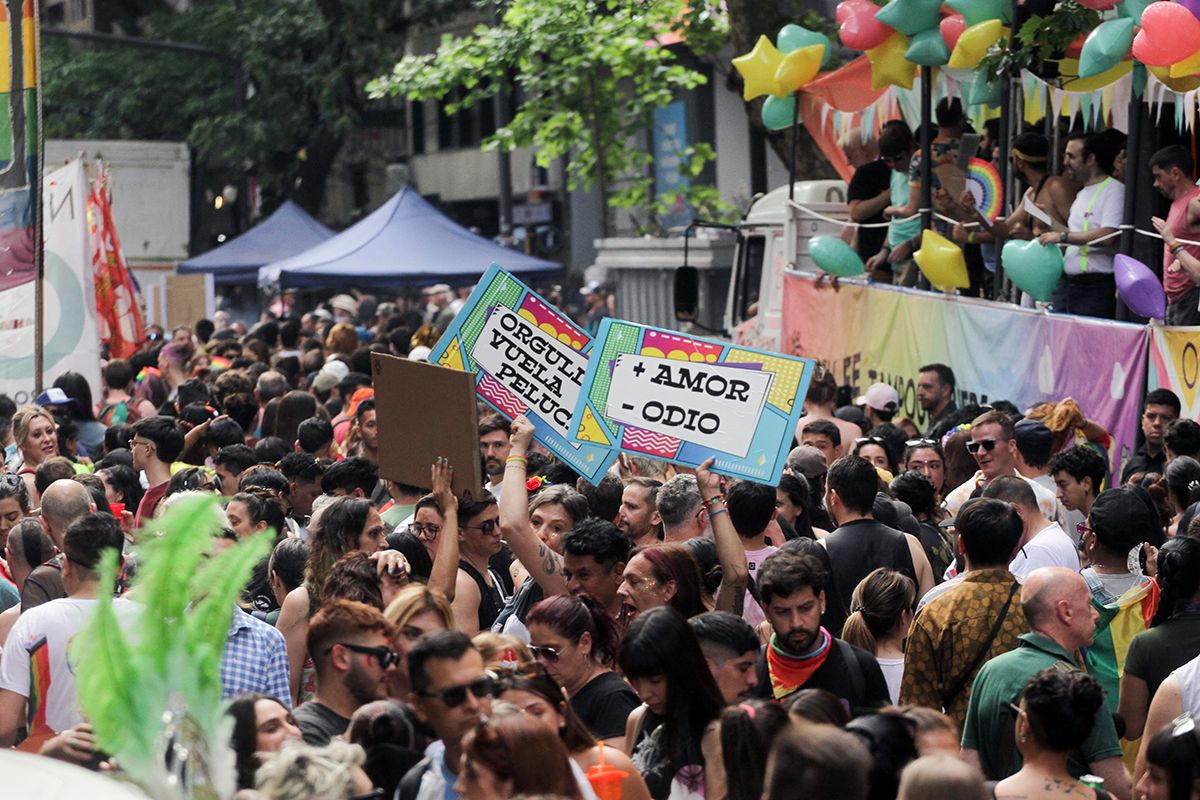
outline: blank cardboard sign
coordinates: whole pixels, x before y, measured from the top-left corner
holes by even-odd
[[[381,477],[400,483],[429,488],[431,465],[437,457],[445,457],[454,468],[453,491],[460,496],[469,491],[476,497],[483,489],[483,475],[479,456],[477,411],[474,376],[465,372],[377,353],[372,355],[372,364],[379,436],[379,468]]]

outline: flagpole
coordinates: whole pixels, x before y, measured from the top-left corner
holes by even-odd
[[[34,356],[35,393],[40,394],[44,387],[44,260],[42,178],[44,167],[44,156],[45,146],[42,121],[42,81],[40,37],[40,3],[32,3],[34,18],[34,65],[37,151],[35,173],[29,178],[31,199],[34,204],[34,253],[36,269],[35,274],[35,348]],[[21,65],[13,65],[14,75]],[[24,96],[18,100],[24,104]]]

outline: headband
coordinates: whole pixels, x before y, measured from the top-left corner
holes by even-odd
[[[1044,155],[1040,156],[1035,156],[1027,154],[1017,148],[1013,148],[1012,153],[1017,157],[1029,163],[1041,163],[1047,161],[1048,156]]]

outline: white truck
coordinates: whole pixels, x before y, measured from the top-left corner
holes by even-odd
[[[849,218],[846,200],[847,183],[839,180],[796,181],[791,200],[787,184],[775,189],[756,200],[738,227],[738,236],[725,310],[722,334],[739,344],[777,352],[781,351],[783,277],[785,271],[817,272],[808,252],[808,240],[817,235],[840,235]],[[698,278],[695,268],[686,265],[677,270],[675,284],[675,311],[677,320],[690,323],[697,318]]]

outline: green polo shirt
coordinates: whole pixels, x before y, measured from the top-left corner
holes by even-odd
[[[1054,640],[1036,633],[1021,634],[1018,648],[985,662],[974,681],[963,732],[962,748],[976,750],[983,772],[990,780],[1000,780],[1017,772],[1023,763],[1014,742],[1015,713],[1008,703],[1017,703],[1025,686],[1031,678],[1044,669],[1058,665],[1073,671],[1082,671],[1073,658]],[[1121,757],[1122,753],[1112,717],[1106,705],[1102,705],[1097,713],[1095,723],[1089,737],[1080,748],[1070,754],[1068,764],[1071,774],[1077,778],[1089,771],[1088,765],[1110,757]]]

